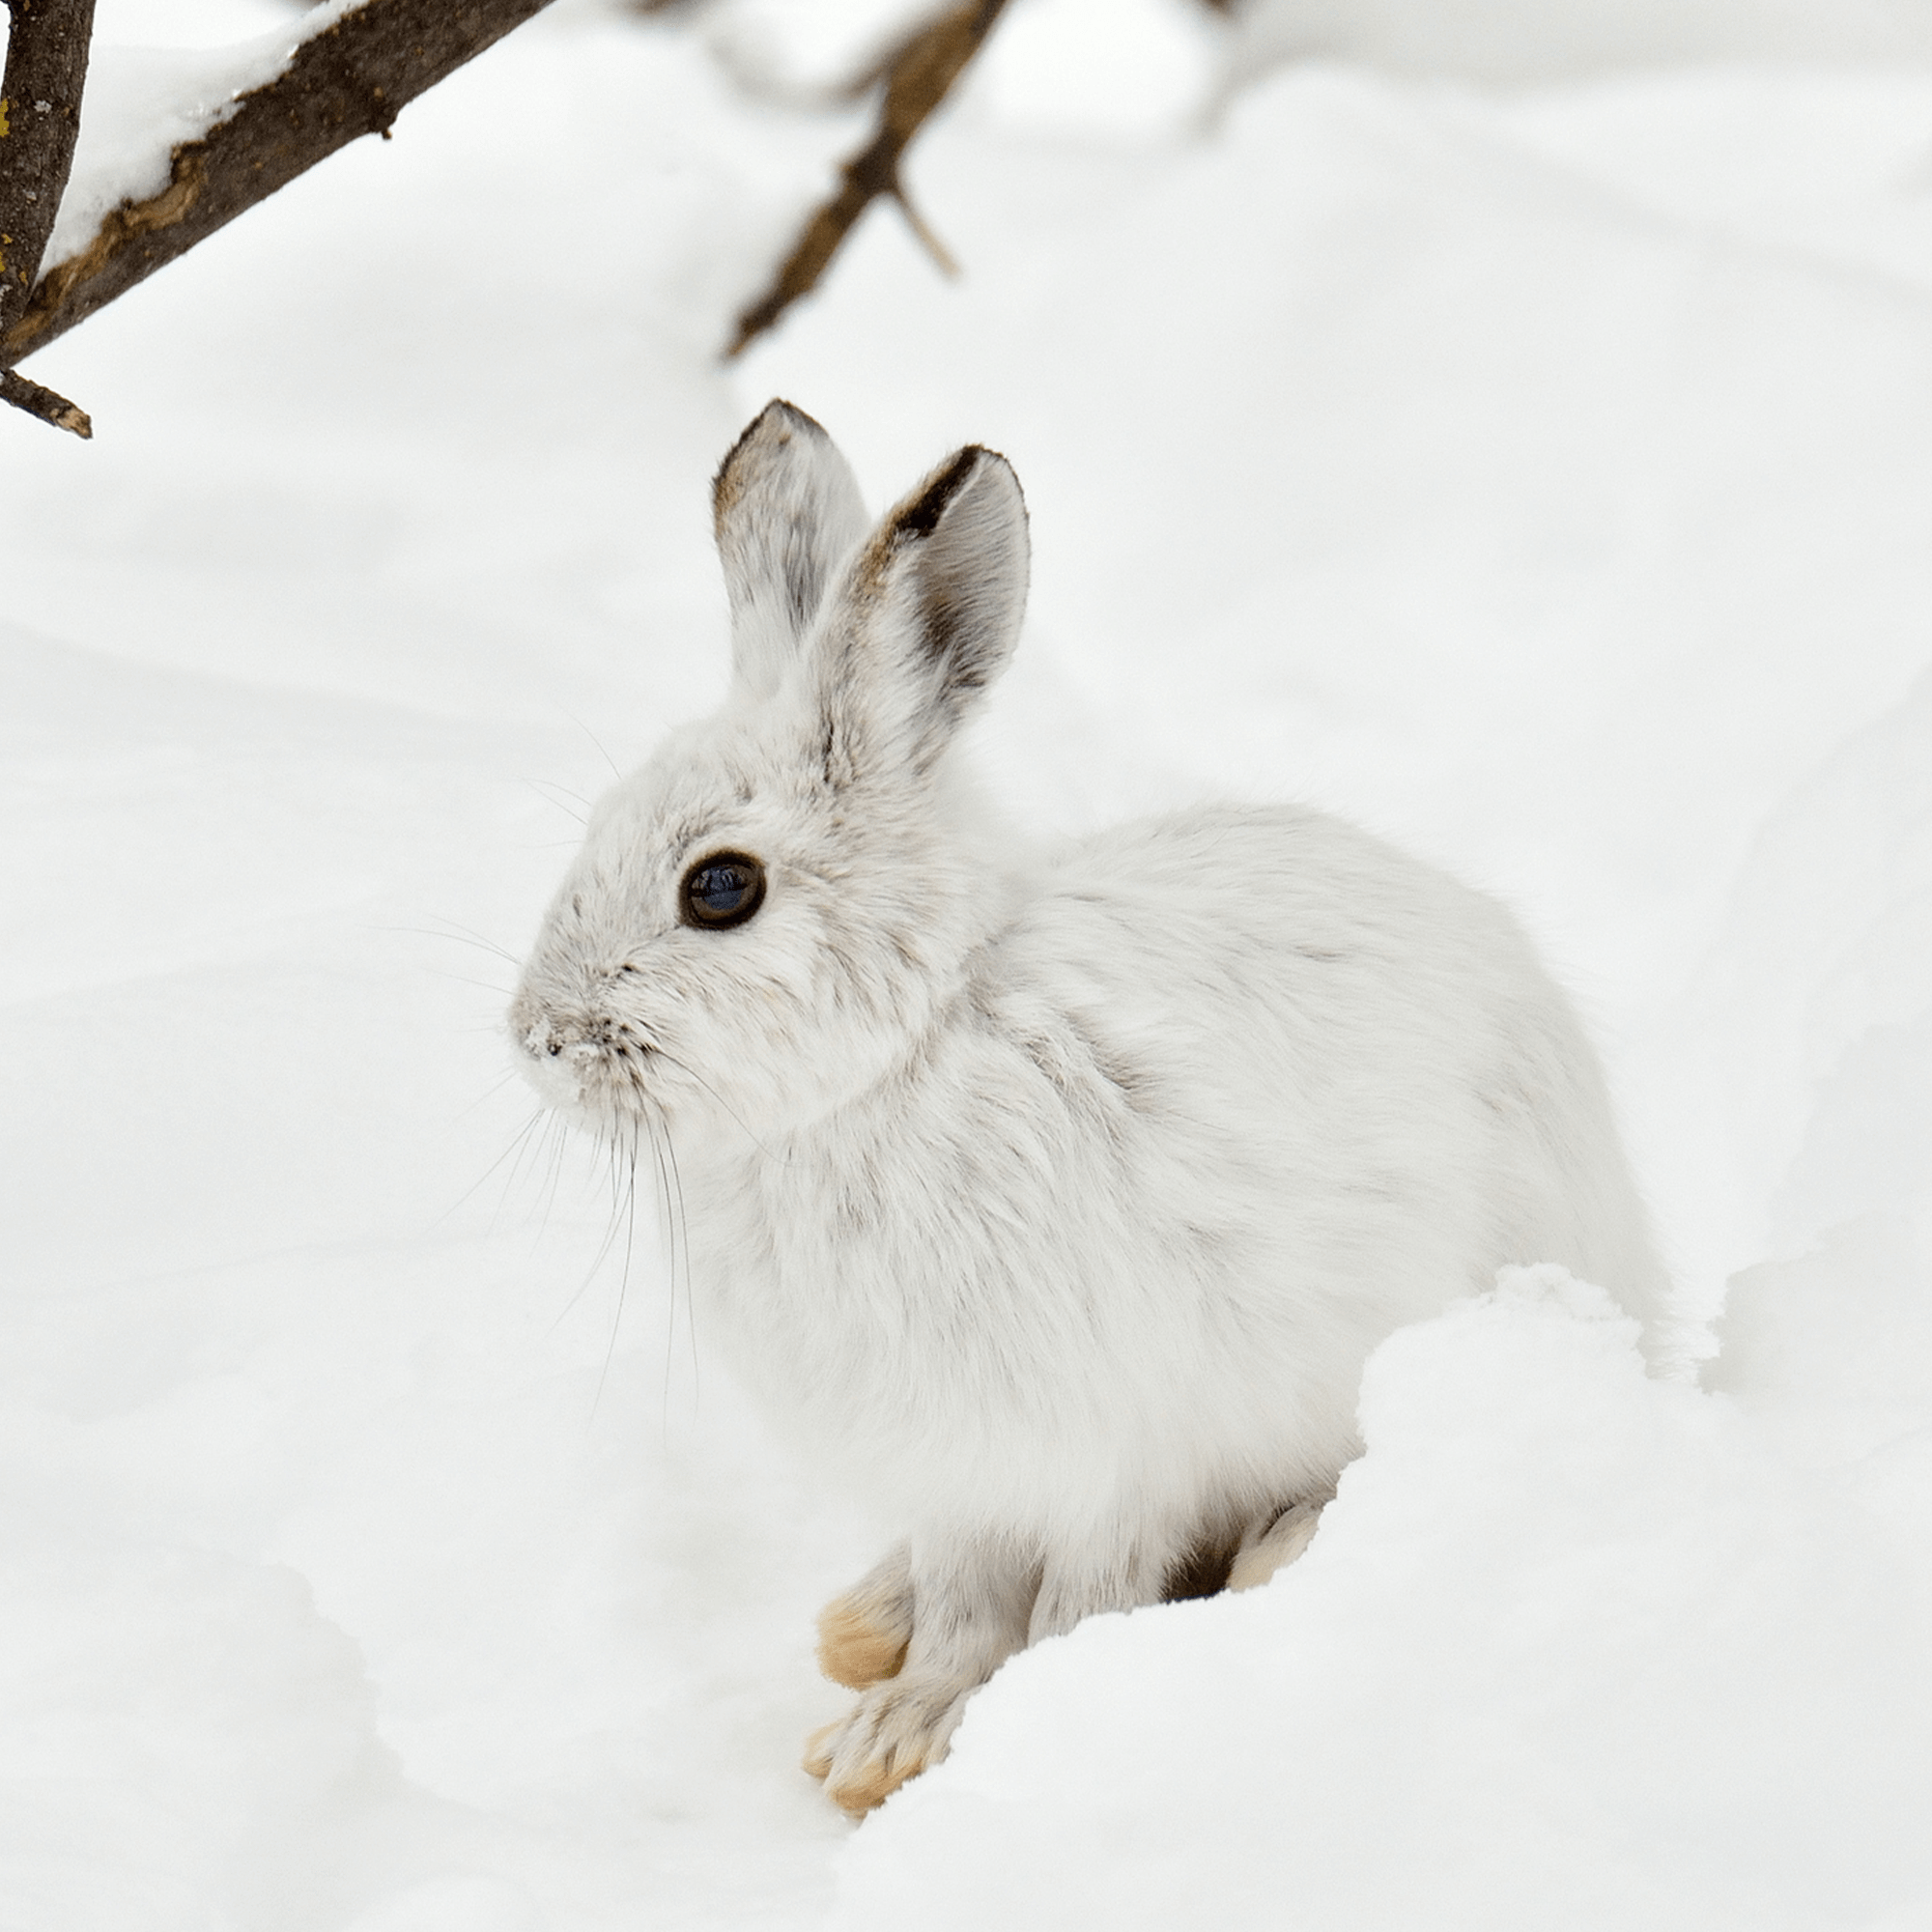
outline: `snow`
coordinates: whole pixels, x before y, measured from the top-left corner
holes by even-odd
[[[1521,85],[1578,79],[1595,73],[1725,62],[1817,64],[1924,63],[1932,56],[1932,11],[1923,0],[1434,0],[1427,7],[1397,0],[1256,0],[1243,14],[1238,60],[1247,71],[1283,59],[1327,56],[1373,62],[1397,71],[1449,75],[1492,84]]]
[[[975,77],[975,91],[982,109],[1012,129],[1056,129],[1094,140],[1148,138],[1180,131],[1201,119],[1215,97],[1229,52],[1229,30],[1197,0],[1055,0],[1052,5],[1018,6],[987,43]]]
[[[564,0],[445,85],[57,344],[28,368],[94,413],[94,444],[0,422],[0,1926],[11,1932],[1027,1925],[1917,1929],[1932,1923],[1932,687],[1931,77],[1809,57],[1625,74],[1546,10],[1536,73],[1506,96],[1331,60],[1265,71],[1208,118],[1219,29],[1136,0],[1105,86],[1066,59],[1082,0],[1016,0],[1012,33],[914,154],[912,188],[967,273],[945,282],[889,209],[868,220],[815,300],[731,368],[715,352],[864,120],[737,92],[706,39],[736,27]],[[589,1153],[546,1137],[506,1074],[501,994],[597,786],[721,690],[723,623],[704,484],[743,420],[779,391],[828,422],[879,503],[961,440],[1004,447],[1029,489],[1037,562],[1030,632],[977,749],[1024,811],[1059,826],[1212,792],[1315,797],[1506,894],[1591,1011],[1689,1303],[1721,1320],[1701,1384],[1645,1380],[1624,1325],[1587,1285],[1532,1269],[1383,1349],[1362,1396],[1367,1448],[1303,1560],[1260,1593],[1100,1620],[1011,1662],[973,1704],[952,1758],[854,1832],[794,1767],[803,1733],[842,1707],[810,1667],[811,1613],[871,1560],[879,1534],[767,1441],[665,1275],[648,1198],[625,1217]],[[269,7],[101,8],[104,29],[192,49],[276,31]],[[802,83],[901,15],[854,0],[780,49]],[[1336,7],[1332,47],[1415,68],[1392,38],[1396,14]],[[1747,55],[1755,15],[1712,0],[1694,52]]]
[[[129,44],[120,38],[131,31],[167,32],[168,18],[132,0],[112,0],[99,9],[83,96],[82,122],[59,215],[43,256],[43,270],[85,250],[105,215],[124,200],[144,201],[168,186],[173,147],[200,139],[232,114],[239,96],[270,82],[281,71],[301,41],[352,9],[358,0],[328,0],[291,25],[287,10],[264,0],[213,10],[231,30],[250,13],[277,22],[239,43],[224,38],[209,45]]]
[[[1932,1797],[1932,1674],[1924,1666],[1920,1584],[1830,1472],[1784,1463],[1734,1406],[1642,1378],[1630,1327],[1601,1296],[1553,1269],[1507,1271],[1497,1294],[1392,1339],[1372,1362],[1361,1401],[1368,1454],[1350,1470],[1293,1582],[1222,1604],[1095,1622],[1053,1655],[1018,1659],[971,1710],[948,1776],[912,1786],[879,1829],[857,1836],[837,1923],[1130,1925],[1748,1928],[1866,1923],[1924,1888],[1921,1819]]]
[[[803,8],[787,0],[714,0],[700,11],[696,23],[709,48],[742,85],[797,101],[832,98],[873,66],[908,33],[944,10],[944,0],[818,0]]]

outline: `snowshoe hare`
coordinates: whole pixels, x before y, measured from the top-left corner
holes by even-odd
[[[600,802],[523,977],[510,1018],[520,1055],[543,1095],[621,1143],[668,1146],[681,1183],[696,1324],[790,1436],[906,1539],[820,1620],[824,1668],[863,1692],[850,1716],[810,1742],[807,1763],[840,1805],[861,1812],[943,1754],[965,1701],[1009,1654],[1092,1615],[1258,1579],[1302,1546],[1357,1442],[1353,1413],[1364,1358],[1392,1330],[1492,1285],[1499,1264],[1554,1261],[1604,1286],[1654,1326],[1664,1292],[1591,1047],[1511,917],[1490,899],[1321,811],[1283,805],[1201,808],[1040,849],[1016,839],[961,771],[952,741],[1015,645],[1028,585],[1028,518],[1013,470],[990,449],[961,448],[873,526],[846,463],[811,418],[774,401],[727,454],[714,483],[716,535],[731,602],[734,681],[721,713],[682,729]]]

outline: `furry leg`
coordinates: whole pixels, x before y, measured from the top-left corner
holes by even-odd
[[[1136,1548],[1079,1552],[1059,1552],[1048,1559],[1030,1620],[1028,1644],[1067,1632],[1089,1615],[1156,1604],[1163,1600],[1167,1576],[1177,1552],[1163,1548],[1156,1551]]]
[[[1025,1644],[1036,1572],[1009,1549],[985,1542],[947,1543],[910,1550],[909,1578],[918,1608],[903,1664],[894,1677],[870,1685],[848,1719],[814,1735],[809,1742],[804,1768],[824,1779],[829,1797],[855,1816],[875,1806],[902,1783],[943,1757],[966,1699],[1009,1655]]]
[[[829,1603],[819,1614],[817,1658],[822,1672],[833,1681],[858,1690],[896,1676],[904,1662],[915,1626],[910,1546],[901,1543],[848,1591]]]

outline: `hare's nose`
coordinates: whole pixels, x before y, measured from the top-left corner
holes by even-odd
[[[522,1037],[522,1043],[526,1051],[534,1057],[558,1058],[569,1048],[582,1042],[582,1033],[553,1018],[538,1018],[526,1029]]]
[[[524,1048],[534,1057],[554,1059],[564,1057],[580,1061],[588,1060],[614,1043],[616,1032],[608,1018],[545,1015],[535,1018],[522,1036]]]

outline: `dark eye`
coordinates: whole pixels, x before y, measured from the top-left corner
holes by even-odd
[[[745,854],[725,851],[701,860],[687,872],[681,886],[684,923],[703,928],[718,929],[742,923],[757,913],[765,894],[765,871],[759,860]]]

